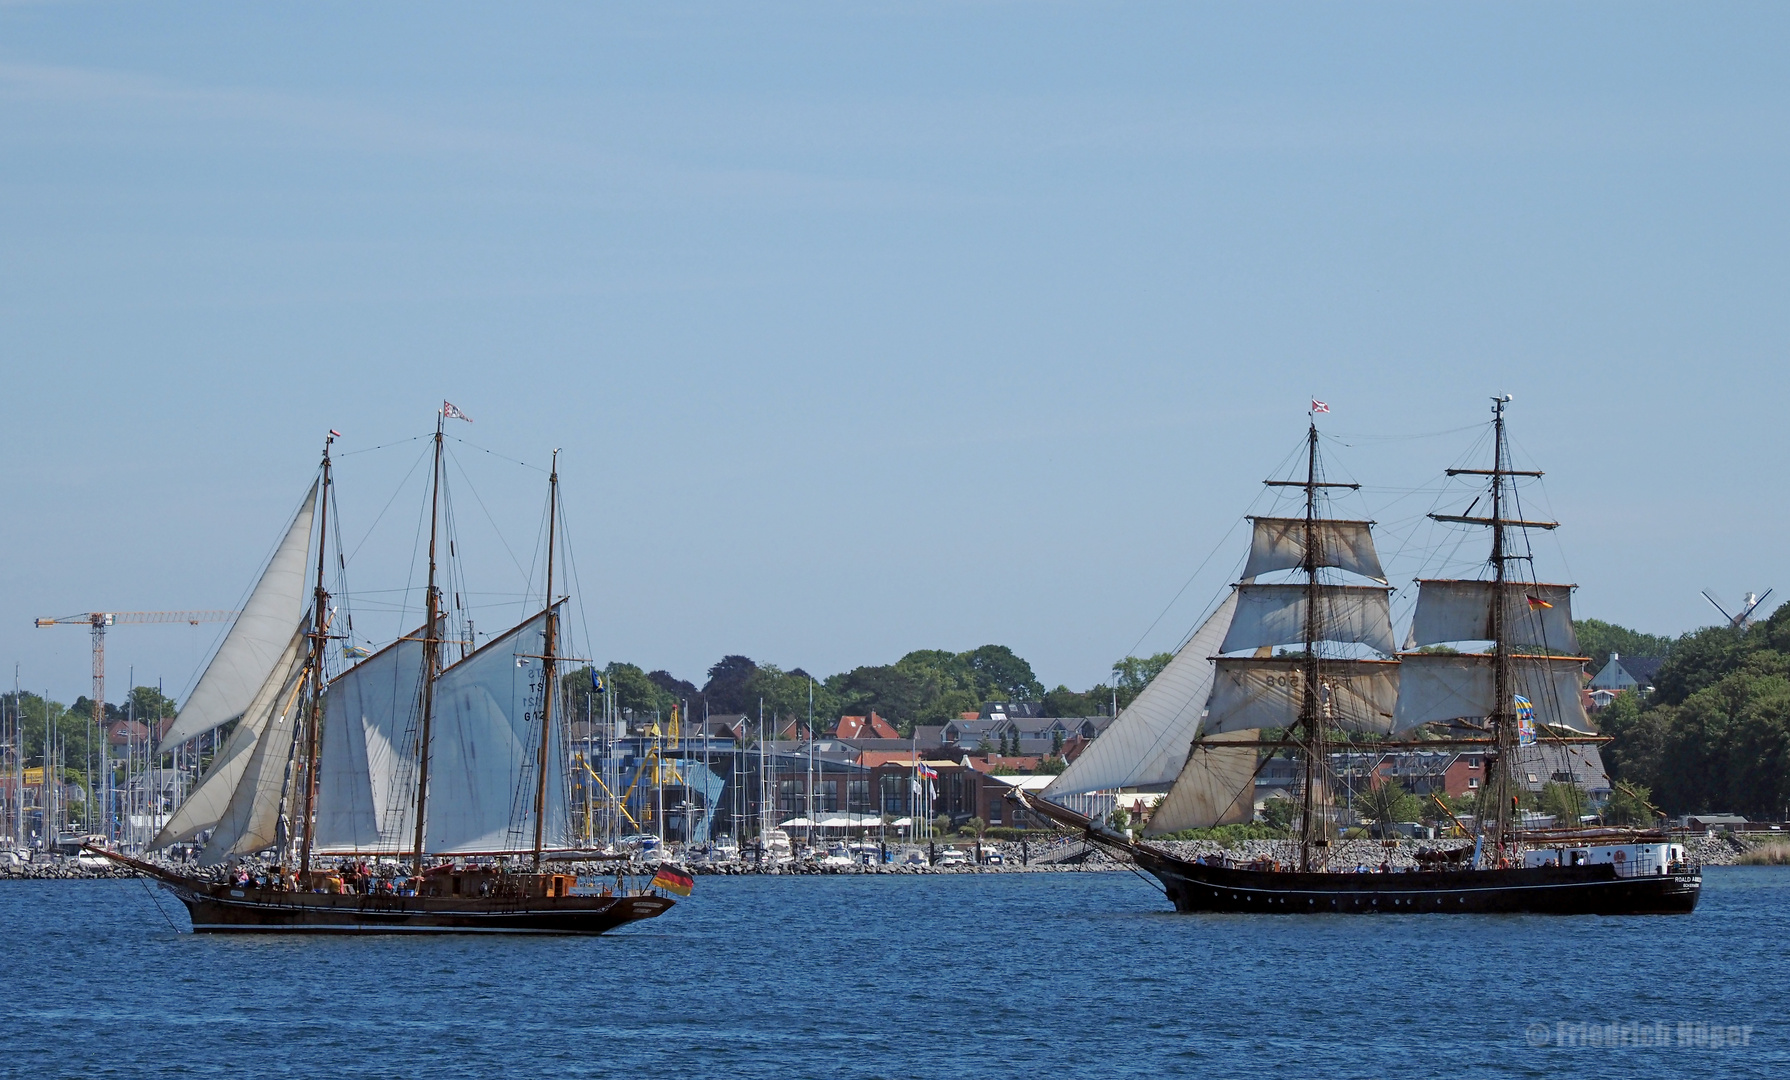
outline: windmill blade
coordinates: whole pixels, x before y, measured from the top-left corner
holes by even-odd
[[[1701,595],[1717,609],[1728,621],[1731,627],[1736,625],[1735,617],[1725,610],[1719,602],[1705,590],[1701,590]]]
[[[1768,588],[1765,592],[1754,599],[1738,617],[1739,621],[1743,624],[1747,622],[1755,611],[1762,605],[1766,598],[1770,596],[1773,590]]]

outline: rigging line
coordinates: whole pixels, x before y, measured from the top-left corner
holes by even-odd
[[[346,561],[353,561],[372,533],[396,499],[403,492],[411,477],[427,455],[427,449],[420,455],[397,485],[388,501],[369,526],[367,531],[352,551],[346,557]]]
[[[1354,439],[1364,441],[1384,442],[1407,441],[1441,437],[1478,427],[1478,423],[1431,432],[1412,434],[1398,434],[1331,432],[1320,430],[1320,437],[1340,442],[1345,439]]]
[[[532,579],[530,573],[525,571],[504,537],[501,529],[480,495],[463,465],[450,450],[448,457],[460,471],[481,510],[486,516],[504,549],[519,573],[523,574],[524,588],[522,595],[526,607],[526,598],[530,595],[528,588]],[[496,595],[517,595],[515,594],[492,594]]]
[[[338,453],[334,455],[338,459],[367,453],[422,440],[429,438],[429,435],[420,435],[408,439],[404,439],[380,445],[343,453]]]
[[[550,470],[515,459],[470,442],[460,437],[452,435],[445,435],[447,439],[464,444],[471,448],[514,464],[545,474]]]
[[[154,887],[150,886],[145,875],[137,872],[132,874],[142,886],[158,912],[168,924],[173,932],[177,934],[181,933],[178,927],[164,909],[160,903]]]

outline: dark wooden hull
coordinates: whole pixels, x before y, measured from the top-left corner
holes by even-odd
[[[1492,870],[1444,870],[1401,873],[1309,873],[1260,871],[1198,864],[1139,843],[1130,850],[1139,867],[1157,877],[1177,911],[1285,914],[1516,914],[1591,915],[1688,914],[1700,896],[1701,875],[1694,871],[1648,876],[1620,876],[1611,865]]]
[[[652,894],[621,897],[582,896],[517,898],[432,897],[281,892],[184,882],[162,878],[162,883],[187,906],[195,933],[418,933],[600,934],[629,922],[655,917],[674,906],[672,899]]]

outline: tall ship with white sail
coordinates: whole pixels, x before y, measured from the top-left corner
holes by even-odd
[[[1485,477],[1486,486],[1462,514],[1430,514],[1435,521],[1489,530],[1490,552],[1482,579],[1420,580],[1412,625],[1402,645],[1395,643],[1386,577],[1373,541],[1373,522],[1328,517],[1328,491],[1356,486],[1324,480],[1315,421],[1308,428],[1304,477],[1266,482],[1303,494],[1303,515],[1252,518],[1252,543],[1240,582],[1100,739],[1041,793],[1013,795],[1029,810],[1079,830],[1093,843],[1126,856],[1155,877],[1177,910],[1282,913],[1685,913],[1697,904],[1702,879],[1672,836],[1654,829],[1524,827],[1515,772],[1520,752],[1539,740],[1564,745],[1600,742],[1581,704],[1579,648],[1571,616],[1571,586],[1533,581],[1527,531],[1556,527],[1513,513],[1512,479],[1540,474],[1511,468],[1503,397],[1494,398],[1492,467],[1448,470],[1449,475]],[[1486,773],[1464,841],[1409,872],[1362,872],[1333,858],[1340,825],[1331,762],[1339,749],[1467,748],[1482,756]],[[1252,820],[1256,775],[1273,755],[1290,752],[1299,763],[1292,857],[1237,866],[1222,858],[1188,859],[1152,837]],[[1086,792],[1168,785],[1140,840],[1063,805]]]
[[[597,933],[666,912],[675,902],[658,889],[579,889],[577,875],[552,872],[548,860],[595,856],[569,847],[567,756],[556,706],[562,598],[555,596],[555,544],[559,509],[557,457],[549,479],[545,607],[473,649],[468,636],[450,640],[437,558],[441,526],[444,404],[433,437],[426,592],[422,625],[330,679],[325,660],[343,638],[332,625],[337,608],[325,586],[333,474],[329,440],[316,478],[246,604],[162,741],[164,750],[232,721],[236,724],[196,788],[150,845],[155,849],[205,838],[198,863],[215,868],[257,854],[275,863],[265,872],[189,873],[106,852],[156,878],[186,905],[196,931]],[[675,875],[668,889],[688,894],[688,879]],[[315,533],[315,576],[305,603]]]

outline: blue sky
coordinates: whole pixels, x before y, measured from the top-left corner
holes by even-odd
[[[540,461],[560,446],[579,575],[581,649],[694,678],[725,651],[824,673],[924,649],[1009,643],[1051,684],[1088,685],[1128,650],[1172,648],[1235,572],[1259,482],[1298,444],[1310,395],[1328,399],[1331,467],[1368,485],[1350,508],[1384,520],[1394,576],[1432,571],[1461,538],[1420,528],[1445,468],[1471,451],[1492,393],[1509,392],[1520,455],[1549,475],[1531,497],[1567,524],[1537,550],[1541,576],[1579,582],[1578,612],[1672,634],[1710,621],[1700,588],[1727,597],[1781,583],[1785,378],[1787,13],[1773,5],[932,5],[122,5],[0,3],[0,351],[7,380],[0,656],[65,701],[86,690],[87,644],[79,629],[33,630],[32,617],[83,611],[232,607],[308,482],[325,429],[344,431],[342,467],[343,534],[358,549],[349,582],[372,597],[406,584],[421,488],[400,484],[443,397],[474,416],[456,449],[469,587],[518,608],[542,506]],[[111,677],[189,686],[216,629],[127,627],[112,633]],[[358,626],[388,636],[406,616],[391,610]]]

